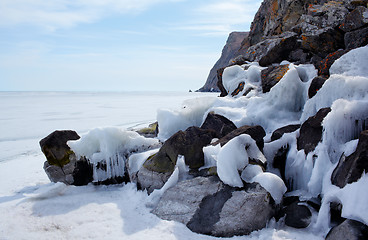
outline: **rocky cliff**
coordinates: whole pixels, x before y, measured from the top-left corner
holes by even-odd
[[[363,46],[368,43],[368,17],[367,8],[368,0],[358,1],[353,0],[339,1],[317,0],[299,0],[295,1],[287,0],[265,0],[254,17],[249,34],[246,34],[239,47],[239,40],[233,42],[231,34],[224,49],[223,54],[219,60],[211,71],[207,81],[200,91],[221,90],[221,83],[219,87],[214,87],[216,71],[224,67],[223,63],[229,66],[236,64],[239,65],[243,64],[247,61],[255,61],[259,62],[261,66],[267,66],[279,63],[284,60],[299,63],[312,63],[323,73],[327,72],[323,67],[331,56],[337,55],[341,56],[341,52],[335,52],[339,50],[347,50]],[[229,56],[233,57],[232,61],[228,59]],[[227,51],[227,49],[232,49],[232,51]]]

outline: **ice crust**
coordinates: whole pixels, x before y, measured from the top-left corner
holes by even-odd
[[[82,136],[79,140],[73,141],[68,141],[68,145],[76,154],[78,159],[83,156],[93,164],[93,182],[103,181],[107,179],[120,176],[124,176],[125,170],[125,164],[128,156],[133,152],[140,152],[159,145],[158,139],[146,138],[133,131],[126,131],[119,128],[111,127],[105,128],[97,128],[90,131],[85,135]],[[100,166],[102,164],[106,165],[106,170],[102,170]]]

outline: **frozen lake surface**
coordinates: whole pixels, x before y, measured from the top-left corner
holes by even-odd
[[[170,92],[150,93],[141,92],[119,93],[94,93],[84,92],[80,93],[48,92],[0,92],[0,99],[0,225],[0,239],[122,239],[217,239],[193,233],[182,224],[162,220],[150,213],[150,209],[145,205],[148,200],[146,192],[136,191],[134,184],[107,186],[95,186],[91,185],[80,187],[51,183],[42,169],[45,158],[41,152],[38,141],[55,130],[68,129],[75,130],[81,135],[94,128],[109,126],[114,126],[126,129],[144,126],[155,121],[158,108],[179,108],[184,100],[198,97],[219,95],[212,93],[174,93]],[[272,225],[268,228],[253,233],[249,236],[235,237],[231,239],[323,239],[305,232],[287,228],[277,229],[277,226]]]

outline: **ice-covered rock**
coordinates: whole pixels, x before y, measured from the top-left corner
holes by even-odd
[[[160,147],[158,139],[146,138],[133,131],[124,131],[118,128],[110,127],[108,128],[97,128],[90,131],[88,133],[78,140],[68,141],[68,145],[75,153],[78,159],[83,158],[87,160],[93,167],[93,182],[99,182],[110,181],[115,182],[114,179],[120,182],[126,173],[125,165],[128,158],[132,153],[146,151],[150,149]]]
[[[248,184],[242,189],[234,188],[224,184],[216,177],[210,177],[208,178],[200,177],[180,182],[176,185],[165,192],[157,206],[152,212],[162,219],[178,221],[184,224],[190,229],[195,232],[220,237],[228,237],[247,234],[264,227],[273,215],[275,210],[268,192],[258,184]]]
[[[312,213],[307,204],[302,202],[296,201],[286,207],[285,212],[285,224],[288,226],[296,228],[304,228],[308,227],[311,223]]]
[[[263,93],[269,92],[271,88],[279,82],[289,69],[289,65],[287,64],[288,65],[271,66],[263,70],[262,69],[261,75],[262,85],[262,89]]]

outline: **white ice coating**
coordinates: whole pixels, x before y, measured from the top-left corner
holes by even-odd
[[[128,155],[133,152],[137,152],[146,150],[153,146],[158,146],[158,140],[156,139],[146,138],[133,131],[126,131],[113,127],[109,127],[107,128],[97,128],[90,131],[78,140],[74,141],[68,141],[68,145],[76,154],[78,158],[85,157],[93,164],[93,174],[94,182],[103,181],[109,178],[120,176],[123,176],[125,172],[125,162]]]

